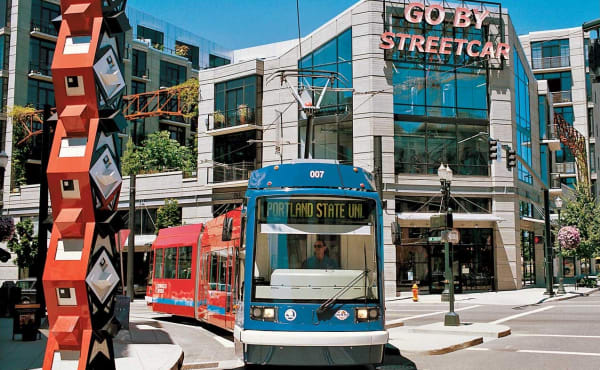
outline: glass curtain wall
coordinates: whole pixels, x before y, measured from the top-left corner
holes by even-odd
[[[56,36],[59,34],[52,24],[52,20],[59,16],[60,16],[60,5],[41,0],[33,0],[31,3],[31,31],[35,31]]]
[[[532,166],[532,153],[531,130],[530,98],[529,91],[529,79],[527,75],[522,62],[516,49],[513,54],[513,59],[515,62],[515,87],[514,91],[515,95],[515,106],[517,126],[517,154],[530,166]],[[518,164],[518,179],[528,184],[533,184],[533,177],[520,161]]]
[[[313,123],[314,127],[312,149],[313,158],[320,159],[333,159],[338,160],[342,163],[351,164],[353,160],[353,141],[352,112],[353,94],[349,91],[336,92],[328,91],[323,97],[320,110],[316,113],[316,117]],[[303,57],[299,64],[300,69],[337,72],[340,79],[333,82],[329,87],[340,88],[351,88],[353,83],[352,50],[352,29],[350,28],[311,53]],[[306,119],[302,113],[299,120],[299,137],[301,142],[298,148],[298,156],[303,157],[306,133]],[[303,78],[298,81],[300,86],[311,87],[324,87],[328,79],[318,78]],[[320,97],[319,92],[312,90],[308,90],[315,105]]]
[[[557,68],[570,66],[570,56],[569,39],[561,39],[559,40],[549,40],[531,43],[532,53],[532,65],[533,69]]]
[[[246,77],[215,84],[214,129],[219,129],[246,124],[256,124],[261,122],[260,108],[262,105],[262,76],[251,75]]]

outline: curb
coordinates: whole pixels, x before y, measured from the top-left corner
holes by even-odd
[[[478,345],[483,343],[483,337],[479,337],[469,341],[454,345],[438,349],[427,350],[423,351],[413,351],[401,350],[401,353],[406,354],[410,354],[433,355],[440,355],[449,353],[453,352],[470,347]]]
[[[536,304],[544,303],[547,302],[551,302],[562,301],[580,297],[592,295],[590,294],[600,291],[600,287],[596,288],[594,288],[589,291],[584,293],[574,292],[573,291],[569,292],[565,296],[561,297],[551,297],[545,298],[540,301],[535,303]]]
[[[186,364],[181,367],[182,370],[202,369],[209,368],[215,368],[219,366],[219,362],[204,362],[200,363],[196,363]]]
[[[391,321],[385,324],[385,330],[393,328],[400,327],[404,326],[404,322],[400,320],[397,320]]]

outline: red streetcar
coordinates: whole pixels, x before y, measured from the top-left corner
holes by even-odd
[[[238,208],[205,223],[161,229],[152,247],[154,255],[152,294],[152,311],[194,318],[230,330],[234,328],[237,282],[236,274],[241,270],[238,261],[240,241],[241,209]]]

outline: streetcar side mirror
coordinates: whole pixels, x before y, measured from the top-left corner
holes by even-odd
[[[401,235],[401,228],[398,222],[395,221],[391,223],[391,228],[392,242],[394,245],[398,245],[402,244]]]
[[[233,219],[234,218],[225,218],[223,223],[222,236],[222,241],[229,241],[232,239]]]

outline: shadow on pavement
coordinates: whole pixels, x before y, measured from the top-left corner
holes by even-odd
[[[167,317],[158,317],[154,318],[155,320],[181,324],[199,327],[211,332],[214,334],[227,339],[233,341],[233,333],[229,331],[214,325],[196,320],[191,318],[176,316],[171,316]]]

